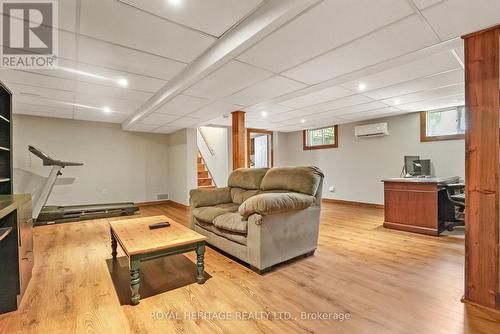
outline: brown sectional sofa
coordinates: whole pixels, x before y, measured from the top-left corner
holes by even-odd
[[[193,189],[190,193],[190,220],[191,228],[208,237],[209,243],[249,264],[256,271],[260,273],[274,265],[301,255],[312,254],[317,247],[323,177],[323,173],[316,167],[281,167],[268,169],[237,169],[229,176],[228,187],[211,189]]]

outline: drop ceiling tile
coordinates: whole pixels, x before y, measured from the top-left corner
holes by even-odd
[[[219,126],[223,126],[230,127],[231,125],[231,118],[217,117],[218,118],[211,119],[208,121],[207,121],[205,125]]]
[[[222,117],[224,115],[228,115],[234,111],[241,110],[241,106],[231,104],[221,101],[217,101],[190,114],[189,117],[199,118],[205,120],[209,119],[214,119],[218,117]]]
[[[273,75],[272,73],[238,61],[231,61],[199,81],[184,92],[188,95],[214,99],[218,99],[232,94],[240,90],[250,86],[267,78]]]
[[[363,94],[367,96],[379,100],[408,94],[424,90],[434,89],[451,85],[462,83],[464,82],[464,71],[461,69],[451,71],[422,78],[396,85],[372,91]]]
[[[279,76],[274,76],[240,91],[224,99],[225,101],[236,104],[247,106],[262,102],[306,87],[307,85]]]
[[[31,104],[27,103],[14,102],[13,107],[13,114],[23,114],[28,115],[48,117],[67,118],[73,118],[73,106],[66,106],[62,105],[49,107],[46,105]]]
[[[59,67],[55,69],[48,69],[34,70],[31,72],[42,74],[50,75],[70,80],[74,80],[107,86],[111,86],[126,89],[132,89],[152,92],[156,92],[167,83],[165,80],[142,76],[95,66],[66,60],[59,60]],[[122,87],[118,82],[119,79],[126,79],[128,83],[127,87]],[[81,71],[88,74],[82,74],[71,72],[73,70]]]
[[[419,9],[421,10],[436,4],[442,2],[446,0],[413,0],[413,1],[418,8]]]
[[[171,122],[179,118],[179,116],[175,115],[162,114],[158,113],[153,113],[141,120],[142,125],[143,124],[150,125],[155,125],[158,127]]]
[[[342,86],[352,90],[357,90],[360,83],[366,84],[366,90],[369,91],[416,79],[427,76],[455,69],[459,69],[460,65],[450,51],[446,51],[413,62],[394,67],[384,71],[367,76],[342,84]]]
[[[14,109],[16,104],[20,103],[27,104],[31,104],[39,106],[43,106],[47,108],[47,109],[54,108],[61,108],[68,105],[69,101],[57,100],[49,98],[45,98],[36,96],[18,95],[14,95],[12,101],[13,99]]]
[[[119,0],[153,14],[207,33],[216,36],[220,36],[227,30],[250,12],[262,2],[261,0],[219,0],[215,2],[211,1],[182,1],[177,5],[173,5],[164,0]]]
[[[371,102],[365,104],[352,106],[334,110],[326,112],[333,116],[338,116],[343,117],[341,116],[357,113],[386,108],[389,107],[385,104],[380,102]]]
[[[415,93],[405,95],[380,101],[393,106],[397,106],[400,104],[406,104],[421,101],[434,99],[443,97],[459,95],[460,94],[464,94],[465,89],[463,84],[455,84],[457,85],[452,85],[430,90],[426,90]]]
[[[405,1],[393,0],[327,0],[314,7],[263,40],[237,58],[260,67],[265,68],[277,73],[283,71],[322,53],[332,49],[413,13],[412,9]]]
[[[492,26],[497,25],[500,21],[500,1],[492,0],[455,0],[451,1],[444,1],[436,5],[423,10],[422,13],[426,19],[437,33],[442,40],[446,40],[452,38],[477,31]]]
[[[197,118],[187,117],[184,117],[177,119],[174,121],[169,123],[168,126],[171,126],[183,128],[188,128],[197,127],[198,124],[202,122],[201,120]]]
[[[434,34],[425,24],[422,20],[415,15],[413,15],[407,18],[336,49],[321,56],[309,61],[283,73],[283,75],[308,84],[316,84],[390,59],[399,56],[409,53],[434,44],[438,42]]]
[[[246,111],[247,116],[255,113],[259,114],[264,111],[268,113],[269,115],[271,114],[275,114],[292,110],[292,108],[285,106],[277,104],[265,103],[261,103],[263,104],[260,104],[244,108],[243,110]]]
[[[164,104],[154,112],[182,116],[187,115],[211,103],[211,100],[195,97],[183,95],[178,95],[170,101]]]
[[[137,123],[138,124],[134,124],[130,129],[130,131],[141,132],[153,132],[151,131],[158,128],[158,125],[154,125]]]
[[[190,62],[202,53],[214,42],[215,38],[179,25],[137,9],[123,3],[116,1],[86,0],[81,3],[81,25],[80,30],[81,34],[144,51],[185,62]]]
[[[423,111],[432,110],[454,106],[464,105],[464,98],[465,100],[463,93],[455,96],[447,96],[447,97],[430,100],[427,100],[398,106],[399,109],[407,111]]]
[[[44,75],[39,73],[35,73],[16,70],[4,69],[0,69],[0,81],[9,84],[16,84],[36,86],[44,88],[47,88],[63,90],[73,90],[74,85],[73,80],[64,79],[56,77]]]
[[[276,114],[269,116],[268,117],[269,120],[274,123],[279,122],[284,122],[291,119],[302,118],[309,117],[307,116],[312,115],[316,113],[317,112],[312,111],[308,111],[301,109],[297,109],[299,110],[294,110],[287,112]]]
[[[87,37],[81,35],[79,43],[79,60],[84,63],[87,63],[116,70],[134,73],[166,80],[170,80],[182,70],[186,66],[184,63],[147,53]]]
[[[355,94],[353,92],[347,89],[340,86],[333,86],[309,94],[300,96],[286,101],[280,102],[281,105],[283,105],[294,108],[302,108],[308,106],[314,105],[325,102]]]
[[[137,101],[128,100],[108,97],[85,94],[75,94],[74,102],[79,104],[86,105],[94,106],[100,108],[108,107],[113,111],[129,115],[135,111],[142,103]]]
[[[127,89],[109,86],[104,86],[81,82],[75,82],[75,91],[79,94],[93,95],[100,96],[115,98],[134,101],[144,102],[150,98],[154,93],[135,90]]]
[[[153,133],[169,134],[172,133],[176,132],[182,129],[183,128],[178,127],[165,125],[166,126],[163,126],[154,130],[153,129]]]
[[[48,99],[52,99],[64,101],[72,101],[74,94],[72,91],[55,89],[45,88],[34,86],[14,84],[9,83],[8,86],[15,96],[19,96],[38,97]]]
[[[374,100],[370,98],[359,94],[354,95],[335,100],[311,106],[302,108],[303,110],[313,112],[322,112],[341,108],[371,102]]]
[[[79,108],[75,107],[74,119],[90,121],[104,122],[113,123],[121,123],[127,119],[128,115],[115,112],[107,114],[101,111]]]

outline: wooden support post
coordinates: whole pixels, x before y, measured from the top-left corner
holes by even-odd
[[[241,111],[232,112],[232,162],[233,170],[245,167],[245,112]]]
[[[499,91],[500,83],[499,79],[500,27],[496,27],[491,29],[468,35],[463,37],[465,42],[465,95],[467,115],[466,148],[466,206],[465,243],[465,301],[492,308],[498,307],[499,278],[499,167],[499,107]]]

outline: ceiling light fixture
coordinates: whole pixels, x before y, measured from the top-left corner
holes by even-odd
[[[265,118],[266,116],[267,118],[268,114],[266,111],[262,111],[261,114],[261,116]]]
[[[127,87],[128,85],[128,81],[127,79],[122,77],[122,78],[115,79],[92,73],[71,68],[62,66],[58,66],[57,68],[64,71],[82,76],[88,77],[101,80],[108,81],[112,81],[123,87]]]
[[[358,85],[358,89],[361,91],[365,90],[366,89],[366,85],[365,83],[361,83]]]
[[[395,105],[399,105],[400,104],[400,100],[399,99],[395,99],[394,102]]]
[[[102,108],[102,111],[106,113],[111,113],[111,111],[110,107],[105,106],[105,107]]]
[[[124,78],[119,78],[117,81],[118,84],[123,87],[127,87],[128,85],[128,80]]]
[[[301,123],[305,123],[307,121],[305,119],[301,119],[300,121]]]

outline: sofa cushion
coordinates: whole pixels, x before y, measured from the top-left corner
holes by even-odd
[[[200,188],[198,189],[192,189],[190,192],[190,206],[193,208],[211,206],[216,205],[222,203],[231,203],[231,193],[230,188],[220,188],[204,189]]]
[[[231,188],[231,199],[233,203],[241,204],[247,199],[253,196],[258,194],[261,190],[248,190],[240,188]]]
[[[201,222],[197,222],[196,225],[206,230],[215,234],[220,237],[222,237],[235,242],[242,245],[247,245],[247,238],[246,234],[237,233],[226,230],[224,230],[217,228],[211,224],[209,224]]]
[[[219,229],[225,230],[237,233],[246,234],[247,232],[247,228],[248,222],[242,219],[243,217],[237,212],[233,213],[227,213],[217,216],[213,221],[213,225]]]
[[[261,190],[280,190],[284,189],[295,192],[307,194],[313,196],[315,195],[317,191],[322,178],[324,176],[320,169],[316,167],[277,167],[269,170],[263,178],[261,186]]]
[[[255,213],[263,215],[275,214],[295,210],[301,210],[309,207],[314,203],[315,197],[310,195],[299,193],[290,192],[286,193],[267,193],[254,196],[245,201],[239,208],[239,214],[244,217],[247,217]]]
[[[225,203],[227,204],[222,204],[214,206],[199,207],[192,209],[192,215],[199,221],[212,224],[214,219],[218,216],[226,213],[233,212],[237,212],[238,208],[238,204],[232,203]]]
[[[228,186],[230,187],[241,188],[249,190],[254,189],[260,189],[261,183],[264,176],[268,170],[267,168],[241,168],[237,169],[231,173],[228,179]]]

